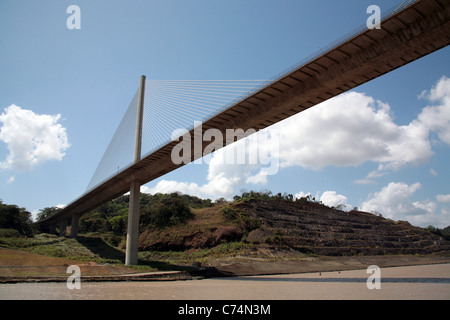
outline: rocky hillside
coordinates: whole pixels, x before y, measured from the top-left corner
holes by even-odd
[[[159,229],[148,229],[141,233],[139,240],[140,250],[181,251],[211,248],[227,243],[246,243],[258,248],[268,248],[273,251],[280,250],[328,256],[401,254],[426,254],[450,249],[449,243],[425,229],[415,227],[404,221],[394,221],[369,213],[357,211],[344,212],[310,201],[298,202],[251,199],[194,211],[195,218],[184,225]]]

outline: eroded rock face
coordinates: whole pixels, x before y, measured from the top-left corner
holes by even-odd
[[[251,241],[276,243],[287,246],[297,251],[322,255],[350,255],[361,254],[365,255],[388,254],[412,254],[417,253],[422,254],[434,252],[449,248],[448,244],[426,230],[412,226],[406,221],[392,221],[367,212],[353,211],[347,212],[338,210],[316,203],[301,203],[266,201],[255,201],[251,200],[237,204],[237,208],[245,212],[253,218],[259,219],[268,226],[252,231],[247,239]]]
[[[242,229],[237,226],[220,226],[210,228],[181,233],[177,235],[170,232],[160,232],[153,230],[149,230],[140,235],[140,250],[149,250],[170,251],[168,250],[182,251],[190,249],[194,249],[211,248],[223,243],[238,241],[242,240],[243,233]]]
[[[425,254],[450,249],[448,243],[424,229],[412,226],[406,221],[394,221],[369,213],[357,211],[344,212],[313,202],[300,203],[287,201],[259,200],[248,200],[242,202],[238,202],[231,205],[238,214],[238,218],[232,221],[225,221],[221,215],[219,206],[214,212],[211,207],[207,213],[198,212],[198,217],[184,226],[170,228],[163,230],[145,230],[140,236],[140,250],[155,250],[166,251],[170,250],[183,251],[193,249],[211,248],[227,242],[245,241],[256,246],[260,245],[293,250],[304,253],[333,256],[352,255],[407,254]]]

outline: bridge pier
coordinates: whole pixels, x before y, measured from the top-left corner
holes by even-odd
[[[140,181],[133,177],[130,187],[130,196],[128,220],[127,238],[126,249],[125,265],[134,265],[138,264],[138,247],[139,225],[140,194]],[[143,74],[140,79],[140,84],[138,94],[136,123],[134,161],[134,165],[141,160],[142,131],[143,121],[145,86],[146,77]]]
[[[65,236],[66,233],[67,221],[68,220],[64,219],[60,221],[60,229],[59,236],[61,237]]]
[[[49,234],[57,235],[55,234],[57,234],[56,229],[56,224],[50,224],[49,227],[49,231],[48,229]]]
[[[127,233],[126,252],[126,258],[125,265],[136,265],[138,262],[138,246],[139,224],[140,195],[140,185],[137,181],[133,181],[130,188],[130,200],[129,204],[128,225]]]
[[[72,217],[71,221],[70,238],[76,238],[78,234],[79,223],[80,215],[78,214],[73,214]]]

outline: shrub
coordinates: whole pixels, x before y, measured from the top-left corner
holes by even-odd
[[[31,213],[27,211],[23,208],[19,208],[18,206],[14,205],[9,205],[3,204],[0,200],[0,228],[11,229],[17,230],[21,235],[29,236],[33,236],[32,224]]]
[[[221,211],[222,217],[226,220],[232,221],[237,220],[238,216],[238,214],[235,209],[230,206],[226,206],[221,209]]]
[[[159,228],[178,225],[185,223],[194,216],[191,210],[185,201],[178,193],[173,193],[166,197],[159,203],[154,204],[145,206],[143,212],[141,216],[140,222],[141,226],[145,227],[149,225],[152,225]]]
[[[20,237],[20,235],[18,231],[14,229],[0,229],[0,237],[8,238],[15,237]]]
[[[115,216],[111,218],[110,217],[109,222],[111,229],[115,235],[124,235],[126,231],[127,224],[126,220],[126,216]]]

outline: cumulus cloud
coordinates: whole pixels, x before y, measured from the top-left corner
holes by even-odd
[[[348,210],[352,208],[352,207],[349,203],[348,205],[348,200],[346,196],[337,194],[336,191],[325,191],[320,198],[320,201],[324,204],[331,207],[336,207],[340,205],[343,209]]]
[[[5,160],[0,162],[0,168],[18,171],[26,171],[31,170],[36,166],[51,160],[61,160],[65,154],[64,152],[70,147],[65,129],[59,122],[61,115],[39,115],[30,110],[23,109],[18,106],[13,104],[6,108],[0,116],[0,123],[2,123],[0,130],[0,140],[6,144],[9,152]]]
[[[359,179],[354,183],[365,184],[373,183],[373,179],[383,176],[392,170],[398,170],[409,164],[417,164],[427,162],[433,155],[432,144],[429,136],[431,132],[436,132],[443,142],[450,144],[450,78],[442,77],[433,87],[430,91],[423,92],[420,98],[426,98],[433,104],[424,108],[418,117],[406,125],[395,124],[389,104],[383,102],[359,92],[349,92],[324,102],[306,111],[296,115],[274,126],[280,131],[280,161],[281,167],[297,166],[318,170],[328,166],[342,167],[357,166],[369,161],[378,163],[377,170],[370,172],[365,179]]]
[[[153,187],[141,186],[141,192],[152,194],[159,193],[166,193],[179,192],[203,198],[217,199],[223,197],[229,199],[234,195],[235,187],[238,183],[234,177],[225,177],[224,175],[216,176],[216,177],[207,183],[202,185],[195,183],[182,182],[170,180],[161,180]]]
[[[430,174],[435,177],[437,177],[439,175],[437,171],[435,169],[431,168],[430,170]]]
[[[375,193],[369,200],[363,203],[361,208],[363,211],[374,212],[378,212],[391,219],[400,217],[406,214],[410,214],[417,211],[416,208],[410,199],[415,192],[421,188],[421,183],[416,183],[411,186],[403,182],[397,183],[391,182],[380,191]]]
[[[361,185],[364,185],[375,184],[377,183],[373,180],[366,178],[362,179],[358,179],[353,181],[353,183]]]
[[[406,126],[397,125],[392,118],[389,105],[359,92],[348,92],[288,119],[278,125],[281,133],[280,146],[280,159],[282,167],[299,166],[317,170],[327,166],[345,167],[350,166],[357,166],[367,161],[372,161],[380,163],[379,170],[398,169],[408,163],[425,161],[429,159],[432,153],[427,130],[417,122],[413,122]]]
[[[348,200],[346,196],[338,194],[337,193],[336,191],[324,191],[320,197],[319,196],[319,192],[317,192],[316,196],[313,198],[320,201],[325,205],[331,207],[336,207],[340,206],[344,210],[350,210],[353,208],[348,202]],[[308,196],[312,198],[312,196],[310,192],[306,193],[302,191],[294,195],[294,198],[299,199],[304,197],[308,197]]]
[[[450,194],[444,194],[446,195],[441,194],[436,196],[436,200],[441,203],[450,203]]]
[[[424,108],[418,118],[419,121],[428,129],[437,133],[440,140],[447,144],[450,144],[450,78],[443,76],[431,90],[422,96],[426,98],[431,102],[437,105],[431,105]]]
[[[368,200],[362,204],[361,210],[374,213],[379,213],[388,218],[395,220],[406,220],[415,225],[424,227],[429,225],[433,225],[439,227],[447,227],[450,223],[450,211],[445,207],[439,208],[437,202],[427,199],[416,201],[411,200],[413,196],[422,186],[419,182],[409,185],[403,182],[391,182],[373,195],[369,195]],[[439,195],[436,197],[438,202],[443,202],[450,201],[450,195]]]
[[[309,196],[311,197],[311,193],[307,192],[309,193],[306,193],[302,191],[300,192],[295,194],[294,197],[294,198],[298,199],[305,198]]]
[[[213,156],[209,158],[207,180],[205,184],[200,185],[196,183],[188,182],[183,182],[171,180],[162,180],[152,187],[144,187],[143,192],[152,194],[157,193],[164,193],[179,192],[205,198],[217,199],[222,197],[230,200],[235,194],[236,189],[244,185],[246,178],[251,176],[251,173],[255,166],[250,165],[240,164],[226,164],[225,160],[225,153],[227,148],[233,147],[233,144],[215,152]],[[197,164],[188,164],[192,166]]]

